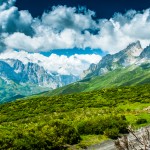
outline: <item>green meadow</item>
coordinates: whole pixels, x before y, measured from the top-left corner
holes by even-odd
[[[106,89],[96,90],[95,91],[64,95],[56,96],[44,96],[42,95],[29,97],[28,99],[21,99],[14,102],[4,104],[0,105],[0,149],[4,150],[7,149],[12,150],[25,149],[29,150],[34,149],[75,149],[84,148],[90,145],[96,144],[108,139],[115,139],[123,134],[128,133],[127,128],[130,124],[135,128],[148,125],[150,124],[150,85],[148,84],[146,85],[130,86]]]

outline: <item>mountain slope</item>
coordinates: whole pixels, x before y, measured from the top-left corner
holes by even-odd
[[[96,65],[91,65],[88,70],[84,71],[84,73],[82,75],[83,78],[86,78],[95,76],[99,76],[107,73],[111,71],[115,70],[119,68],[123,68],[136,64],[142,63],[147,61],[148,59],[149,58],[145,57],[149,51],[149,49],[149,48],[143,50],[139,41],[136,42],[131,44],[125,49],[115,54],[111,55],[109,54],[103,57],[101,61]],[[140,54],[141,55],[144,56],[141,58]],[[144,60],[143,58],[145,58]],[[142,58],[143,60],[142,62]]]
[[[55,73],[49,73],[42,67],[37,64],[29,62],[30,63],[24,64],[21,61],[12,59],[6,59],[4,60],[0,60],[0,103],[5,102],[12,100],[18,95],[26,96],[39,93],[45,91],[55,89],[55,88],[63,86],[73,82],[77,81],[78,77],[71,75],[60,75]]]
[[[150,46],[149,46],[147,47],[146,47],[140,55],[140,58],[143,58],[141,59],[145,58],[150,59]]]
[[[88,70],[84,71],[82,77],[86,78],[89,77],[102,75],[114,70],[120,68],[126,67],[135,64],[138,60],[139,62],[139,56],[143,50],[139,41],[136,42],[131,44],[125,49],[115,54],[111,55],[109,54],[103,57],[101,61],[96,65],[91,65]]]
[[[18,95],[22,95],[23,92],[27,94],[22,96],[25,96],[35,94],[52,89],[57,89],[52,91],[43,93],[46,95],[51,95],[64,94],[78,92],[88,91],[111,87],[129,85],[136,85],[140,84],[149,83],[150,79],[150,71],[150,45],[143,50],[139,41],[131,44],[125,49],[115,54],[111,55],[109,54],[103,57],[101,61],[97,64],[91,64],[88,70],[87,70],[80,76],[84,79],[80,81],[72,84],[69,84],[76,81],[80,78],[72,75],[62,75],[55,73],[49,73],[42,67],[36,64],[29,62],[27,64],[23,64],[21,61],[17,60],[8,59],[0,61],[1,70],[0,71],[0,76],[1,80],[4,80],[0,87],[2,87],[1,98],[0,96],[1,102],[10,98]],[[10,92],[6,89],[11,89]],[[15,84],[16,88],[13,88]],[[13,89],[19,89],[18,90]],[[4,84],[4,89],[3,87]]]
[[[5,79],[7,78],[1,78],[0,76],[0,103],[8,102],[12,101],[16,99],[15,97],[18,97],[19,94],[21,97],[30,95],[37,94],[37,93],[45,91],[50,90],[50,88],[42,87],[37,86],[39,85],[31,84],[19,84],[11,80]]]
[[[76,148],[74,147],[70,149],[80,149],[92,144],[96,144],[101,142],[101,140],[105,140],[109,138],[115,138],[121,134],[126,132],[126,127],[130,124],[139,127],[148,125],[150,122],[149,108],[150,94],[150,84],[148,85],[136,86],[105,89],[89,92],[84,93],[50,97],[46,96],[37,96],[30,98],[26,100],[20,100],[13,102],[0,105],[0,145],[0,149],[26,149],[28,150],[37,148],[38,149],[54,149],[61,150],[74,144],[79,143]],[[145,122],[138,124],[138,121],[143,118]]]
[[[83,80],[80,81],[57,89],[52,91],[43,93],[43,95],[52,95],[65,94],[81,92],[96,90],[103,88],[118,87],[116,86],[134,85],[145,84],[150,83],[150,46],[149,46],[144,49],[141,48],[141,45],[139,41],[129,45],[126,49],[123,50],[118,53],[111,55],[110,54],[103,57],[101,61],[96,65],[97,64],[91,64],[91,65],[88,70],[84,71],[82,75]]]
[[[146,84],[150,83],[150,63],[146,63],[136,67],[138,66],[134,65],[124,68],[120,68],[110,72],[104,75],[99,76],[95,77],[87,78],[75,83],[59,88],[55,90],[43,93],[42,95],[52,95],[67,94],[71,93],[84,92],[101,89],[102,88],[107,88],[121,86],[138,85],[142,84]]]

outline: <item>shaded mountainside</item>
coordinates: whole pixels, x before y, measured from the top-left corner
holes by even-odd
[[[0,103],[7,102],[13,100],[17,95],[21,95],[26,96],[39,93],[45,91],[51,90],[71,83],[77,81],[78,77],[76,77],[72,75],[62,75],[49,73],[42,67],[37,64],[33,63],[29,62],[31,63],[24,64],[21,61],[12,59],[7,59],[3,60],[0,60]]]
[[[5,78],[0,78],[0,103],[9,102],[15,100],[18,96],[19,94],[22,98],[24,96],[33,95],[33,94],[45,91],[50,90],[50,88],[39,87],[38,85],[32,84],[19,84],[11,80],[9,80]]]
[[[55,90],[43,93],[41,94],[44,95],[52,95],[67,94],[71,93],[84,92],[106,88],[114,87],[123,86],[135,85],[146,84],[150,83],[150,63],[145,63],[147,64],[143,64],[137,67],[138,66],[133,65],[129,67],[117,69],[108,73],[107,74],[95,77],[87,78],[75,83],[59,88]]]
[[[37,148],[38,149],[56,149],[60,150],[70,148],[74,145],[72,149],[77,149],[84,148],[90,145],[99,143],[103,140],[110,138],[114,139],[123,133],[127,133],[126,127],[130,124],[138,127],[143,126],[150,124],[149,108],[150,96],[150,84],[147,85],[124,87],[105,89],[89,92],[50,97],[48,96],[35,96],[31,98],[24,100],[17,100],[17,101],[0,105],[0,149],[24,149],[28,150]]]

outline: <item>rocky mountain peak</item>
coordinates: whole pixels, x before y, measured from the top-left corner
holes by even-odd
[[[150,45],[146,47],[143,51],[140,56],[141,58],[145,58],[150,59]]]
[[[127,47],[127,49],[134,48],[132,47],[142,48],[141,45],[140,41],[135,41],[137,42],[130,43]]]
[[[0,60],[0,77],[2,76],[9,80],[12,80],[20,84],[34,84],[41,87],[47,87],[53,89],[76,81],[78,78],[72,75],[64,76],[59,74],[55,74],[49,73],[41,66],[35,63],[29,62],[26,64],[25,64],[19,60],[11,59],[6,59],[4,60]]]
[[[86,74],[89,74],[95,70],[96,70],[97,65],[93,63],[92,63],[89,68],[88,70],[84,70],[80,77],[81,77],[81,79],[85,77]]]
[[[143,51],[140,41],[135,42],[128,45],[130,46],[126,46],[128,47],[122,51],[124,52],[129,56],[138,57],[141,53]]]
[[[99,63],[93,67],[93,65],[90,66],[88,70],[84,71],[83,75],[81,76],[85,78],[93,76],[99,76],[107,73],[116,69],[121,68],[127,67],[135,64],[144,63],[141,60],[142,57],[146,58],[150,58],[150,46],[143,50],[141,45],[140,41],[139,41],[132,43],[127,46],[128,47],[115,54],[111,55],[112,54],[107,54],[107,55],[103,57]]]

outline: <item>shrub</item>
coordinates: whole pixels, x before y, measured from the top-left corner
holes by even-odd
[[[110,129],[112,130],[111,132],[126,133],[129,131],[127,130],[128,124],[126,120],[125,116],[120,116],[110,115],[112,116],[104,117],[99,117],[92,119],[83,121],[79,123],[77,127],[80,134],[86,134],[84,135],[93,134],[104,134],[104,132],[106,129]]]
[[[137,124],[143,124],[148,122],[146,121],[148,120],[144,119],[141,118],[137,120],[136,123]]]
[[[77,130],[73,127],[67,124],[57,121],[55,123],[54,121],[51,125],[54,130],[55,137],[56,135],[59,139],[60,137],[63,138],[64,143],[71,144],[77,144],[80,140],[81,139],[79,134]]]
[[[25,129],[18,129],[14,130],[11,137],[6,136],[5,138],[1,139],[0,140],[0,149],[4,149],[23,150],[29,150],[33,149],[38,150],[38,149],[57,150],[61,149],[62,150],[66,148],[64,146],[68,144],[77,144],[80,140],[81,139],[76,129],[73,127],[67,124],[57,121],[49,124],[45,124],[45,125],[39,127],[33,126],[28,127]]]
[[[114,129],[106,129],[104,132],[105,135],[109,138],[113,139],[117,139],[119,135],[119,130],[116,128],[112,128]]]

